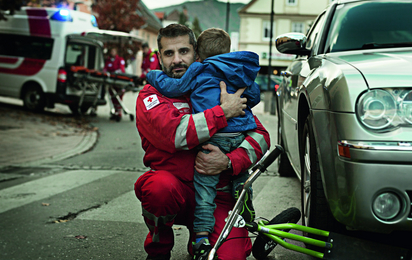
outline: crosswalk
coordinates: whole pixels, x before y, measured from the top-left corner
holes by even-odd
[[[125,247],[134,243],[135,248],[124,253],[127,257],[122,259],[144,259],[146,255],[142,244],[147,233],[147,228],[143,220],[140,203],[136,197],[133,188],[133,183],[143,171],[111,170],[81,169],[67,169],[62,172],[40,175],[36,177],[25,175],[14,185],[0,190],[0,213],[4,216],[15,216],[16,212],[23,212],[29,217],[35,218],[46,224],[41,228],[37,227],[36,232],[47,232],[51,227],[62,227],[62,231],[58,228],[50,234],[58,240],[54,242],[55,238],[49,238],[47,243],[59,243],[77,235],[90,236],[90,243],[97,243],[99,248],[107,246],[112,249],[105,241],[106,237],[120,237],[129,236],[129,230],[135,234],[125,241],[126,245],[118,250],[113,249],[118,255]],[[292,178],[280,178],[266,171],[254,184],[254,206],[259,216],[271,218],[277,213],[290,206],[298,206],[299,200],[294,199],[295,193],[299,188],[299,180]],[[186,227],[174,225],[174,230],[176,242],[172,255],[172,259],[189,259],[186,248],[189,237]],[[39,208],[32,205],[51,201],[51,207],[56,206],[54,211],[50,214],[43,211],[30,211]],[[62,215],[74,212],[70,210],[76,210],[75,219],[70,219],[67,224],[49,225],[58,221],[49,221],[55,219],[60,220]],[[292,254],[287,250],[280,248],[275,251],[277,257]],[[9,225],[20,226],[18,221],[13,221],[14,217],[7,217]],[[136,258],[127,258],[132,253],[140,255]],[[92,253],[97,256],[101,255],[100,251]],[[67,255],[72,256],[67,250],[63,252]],[[31,241],[36,245],[43,242]],[[283,258],[287,259],[307,259],[305,258]],[[75,203],[67,206],[66,202]],[[77,244],[71,244],[70,246],[76,247]],[[255,259],[251,255],[248,259]],[[80,232],[74,233],[79,228]],[[8,234],[13,231],[7,230]],[[61,231],[66,232],[61,235]],[[12,252],[8,249],[8,253]]]
[[[52,196],[72,189],[108,176],[117,173],[113,171],[96,171],[74,170],[52,175],[31,181],[8,188],[0,190],[0,213],[40,200],[47,198]]]
[[[78,216],[78,219],[88,220],[111,221],[129,222],[144,223],[143,218],[141,216],[142,212],[141,207],[137,207],[136,204],[138,201],[135,195],[134,191],[130,191],[112,200],[106,204],[96,209],[91,210],[84,213]]]

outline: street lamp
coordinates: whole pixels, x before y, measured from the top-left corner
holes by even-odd
[[[229,25],[230,9],[230,4],[229,0],[227,2],[226,18],[226,32],[229,33]]]
[[[268,90],[270,89],[271,79],[272,70],[271,66],[272,56],[272,47],[273,29],[274,11],[274,0],[272,0],[271,3],[271,11],[270,18],[271,16],[270,27],[270,34],[269,49],[269,56],[268,73]]]

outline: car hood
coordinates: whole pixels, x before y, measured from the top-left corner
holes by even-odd
[[[369,88],[403,87],[412,87],[412,48],[404,48],[401,50],[385,49],[369,51],[359,51],[355,53],[340,55],[339,58],[343,61],[348,63],[362,73],[363,77],[364,77]]]

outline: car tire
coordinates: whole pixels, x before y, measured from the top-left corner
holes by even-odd
[[[25,108],[31,111],[34,111],[39,112],[43,111],[46,105],[45,96],[45,95],[40,86],[36,85],[30,85],[24,90],[23,97],[23,103]]]
[[[328,205],[324,191],[321,175],[319,161],[314,136],[311,116],[309,115],[306,119],[302,134],[300,155],[301,153],[301,195],[302,217],[302,224],[311,227],[334,232],[341,232],[343,225],[336,221],[332,215]],[[307,234],[309,237],[320,238],[311,234]]]
[[[283,154],[280,154],[277,160],[278,172],[281,177],[291,177],[295,176],[295,172],[288,158],[286,153],[281,153]],[[284,143],[282,137],[281,124],[279,116],[278,119],[278,144],[284,148]]]

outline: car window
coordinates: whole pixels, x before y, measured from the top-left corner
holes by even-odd
[[[18,57],[22,57],[36,59],[47,60],[51,59],[51,56],[53,48],[54,40],[50,38],[20,35],[10,34],[6,34],[0,33],[0,39],[8,39],[0,41],[0,55],[14,56]]]
[[[82,66],[86,67],[90,69],[98,69],[98,65],[96,62],[96,47],[92,45],[81,44],[79,43],[71,42],[67,45],[65,61],[67,67],[72,65],[77,66]]]
[[[409,2],[397,2],[389,1],[385,2],[381,1],[377,2],[367,2],[343,4],[338,5],[332,20],[326,43],[326,52],[333,52],[353,50],[388,47],[407,46],[412,46],[412,15],[412,4]]]
[[[309,31],[309,36],[308,34],[306,45],[306,49],[310,50],[314,47],[314,43],[315,43],[317,38],[319,34],[323,24],[323,20],[325,19],[325,15],[323,12],[316,21],[312,30]]]

